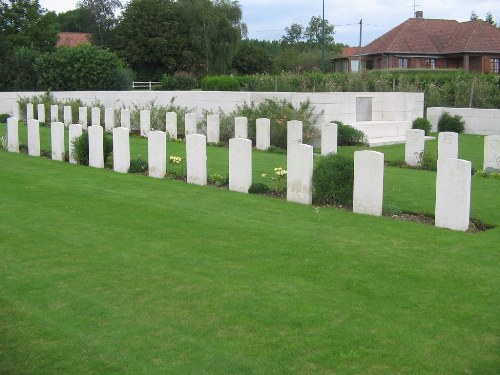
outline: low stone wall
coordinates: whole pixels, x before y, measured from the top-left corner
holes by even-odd
[[[427,108],[427,119],[431,122],[433,131],[437,131],[437,124],[444,112],[448,112],[451,115],[460,115],[463,119],[465,123],[465,128],[464,133],[468,134],[489,135],[500,135],[500,109],[487,109],[463,108],[429,107],[431,108]]]

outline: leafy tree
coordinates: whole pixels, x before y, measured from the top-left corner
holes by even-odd
[[[329,24],[329,21],[325,19],[324,22],[320,16],[313,16],[310,21],[308,26],[307,26],[304,34],[306,38],[309,45],[316,46],[325,45],[329,45],[334,43],[334,26]]]
[[[486,22],[494,26],[497,26],[496,22],[494,21],[493,16],[491,12],[488,12],[485,19]]]
[[[0,65],[0,90],[5,91],[22,91],[35,90],[37,87],[37,76],[34,67],[34,62],[40,54],[40,51],[27,47],[16,47],[12,54],[6,56],[6,57]]]
[[[116,25],[115,11],[122,8],[122,4],[120,0],[82,0],[77,3],[78,8],[83,8],[88,10],[92,17],[94,31],[93,32],[94,42],[102,46],[105,44],[105,40],[110,31]]]
[[[295,45],[296,45],[300,43],[305,39],[303,27],[302,25],[295,23],[293,23],[290,27],[286,27],[285,30],[286,34],[282,37],[282,41],[284,44]]]
[[[72,10],[58,14],[58,21],[60,25],[60,30],[64,32],[82,32],[91,33],[95,31],[94,28],[95,25],[93,20],[93,16],[90,10],[86,8],[79,8]]]
[[[471,10],[470,20],[473,21],[479,20],[479,18],[476,12],[473,10],[472,12]]]
[[[259,41],[253,40],[242,40],[238,52],[233,61],[233,66],[239,74],[251,75],[257,73],[271,73],[273,70],[273,62],[270,54],[263,46],[259,45]]]

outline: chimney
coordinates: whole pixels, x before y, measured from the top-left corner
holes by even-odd
[[[415,14],[415,18],[423,18],[423,11],[416,11]]]

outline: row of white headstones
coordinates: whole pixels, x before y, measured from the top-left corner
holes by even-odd
[[[458,159],[458,133],[441,132],[438,138],[438,166],[436,188],[435,223],[439,227],[465,231],[469,225],[471,185],[471,162]],[[353,212],[378,216],[382,215],[383,196],[384,154],[372,151],[356,151],[354,157],[355,174],[354,179]],[[287,161],[287,200],[308,205],[312,204],[313,147],[302,143],[302,123],[298,121],[289,121],[287,125],[288,132],[287,137],[288,144]],[[235,137],[229,141],[229,189],[246,193],[252,183],[252,142],[248,138],[248,124],[246,118],[238,118],[235,122]],[[187,182],[200,185],[207,185],[206,149],[207,137],[196,133],[196,117],[186,116],[186,162]],[[166,133],[161,131],[147,131],[149,176],[160,178],[166,176]],[[121,127],[109,129],[113,132],[113,155],[114,171],[127,173],[130,163],[129,128]],[[416,166],[421,163],[425,144],[424,131],[415,129],[407,132],[405,152],[405,159],[408,165]],[[89,165],[99,168],[104,168],[103,151],[103,128],[99,125],[88,126],[89,142]],[[485,140],[484,157],[484,167],[498,168],[500,136],[486,136]],[[52,122],[51,127],[52,159],[62,160],[64,153],[64,123]],[[337,127],[334,123],[322,126],[322,153],[326,154],[337,151]],[[30,155],[40,156],[39,121],[31,118],[28,122],[28,151]],[[18,131],[18,120],[11,117],[8,121],[8,150],[14,152],[19,152]],[[84,128],[81,124],[70,124],[69,129],[69,143],[71,148],[73,139],[81,135]],[[261,119],[256,129],[265,128],[259,132],[267,136],[262,138],[269,139],[269,119]],[[207,123],[212,125],[213,132],[218,132],[218,116],[214,115]],[[72,156],[70,148],[70,162],[76,163]],[[189,127],[188,123],[194,122],[194,127]]]

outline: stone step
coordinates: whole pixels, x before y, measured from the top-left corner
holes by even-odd
[[[370,147],[375,147],[391,145],[396,144],[403,144],[407,141],[405,136],[395,136],[393,137],[382,137],[370,138],[368,139],[368,143]],[[428,140],[436,139],[435,137],[427,136],[425,138],[426,142]]]

